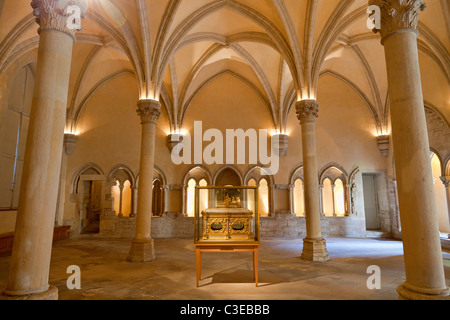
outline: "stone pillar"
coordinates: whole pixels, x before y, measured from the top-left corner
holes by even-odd
[[[130,214],[130,218],[133,218],[137,216],[137,205],[138,193],[138,189],[136,185],[134,185],[131,187],[132,191],[132,209]]]
[[[7,287],[2,297],[9,299],[58,299],[58,289],[48,284],[54,227],[62,160],[70,68],[76,29],[69,19],[68,9],[71,4],[76,6],[83,17],[87,8],[87,0],[70,1],[66,0],[33,0],[31,4],[38,24],[40,37],[34,91],[24,163],[17,219]]]
[[[444,177],[440,177],[440,178],[443,183],[445,187],[446,192],[447,204],[448,213],[449,217],[449,222],[450,220],[450,176],[442,176]],[[450,233],[449,236],[450,238]]]
[[[394,149],[396,174],[398,183],[398,192],[402,231],[406,280],[397,290],[401,299],[437,299],[449,296],[449,292],[445,279],[434,192],[432,170],[429,157],[430,151],[425,114],[420,72],[417,39],[418,35],[417,28],[420,11],[425,9],[425,3],[421,0],[370,0],[369,4],[378,6],[381,10],[381,34],[385,52],[390,100],[393,145]]]
[[[143,262],[155,260],[154,242],[151,236],[152,210],[152,194],[154,170],[155,146],[156,123],[160,116],[161,104],[155,100],[139,100],[137,112],[141,118],[142,130],[141,147],[140,174],[138,192],[138,206],[136,222],[136,237],[131,246],[128,258],[128,261],[135,262]]]
[[[302,258],[307,260],[316,261],[326,261],[330,259],[326,248],[326,241],[322,238],[321,227],[320,200],[319,193],[319,183],[317,167],[316,132],[315,123],[319,110],[318,102],[314,100],[303,100],[296,103],[297,114],[301,124],[302,132],[304,175],[304,194],[307,236],[303,241],[303,247]]]
[[[57,226],[62,226],[64,223],[64,213],[65,199],[66,193],[65,193],[67,169],[67,162],[68,158],[73,152],[76,145],[77,138],[75,134],[70,134],[66,133],[64,136],[64,149],[62,155],[61,169],[60,178],[58,200],[55,222]]]

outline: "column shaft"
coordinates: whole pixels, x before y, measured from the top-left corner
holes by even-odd
[[[313,100],[298,101],[296,108],[299,120],[301,121],[303,150],[304,194],[307,235],[303,242],[303,248],[302,257],[307,260],[318,261],[326,261],[330,259],[326,248],[326,241],[322,238],[321,227],[320,207],[319,186],[317,167],[316,131],[315,120],[318,115],[318,103]]]
[[[140,172],[138,194],[138,199],[136,225],[136,236],[131,246],[128,261],[139,262],[151,261],[155,259],[153,240],[151,237],[152,207],[153,182],[154,172],[156,122],[161,114],[160,109],[161,107],[159,101],[149,100],[141,100],[138,104],[138,113],[142,120],[141,156],[140,163]]]
[[[385,1],[371,0],[369,4],[378,5],[381,10],[382,18],[381,34],[385,52],[390,100],[390,106],[396,173],[398,185],[398,195],[403,239],[406,280],[397,290],[401,299],[430,299],[448,296],[444,272],[437,213],[434,194],[432,170],[430,160],[430,149],[425,114],[420,71],[416,29],[418,23],[419,11],[426,9],[423,0],[408,1],[390,0]]]
[[[6,294],[17,296],[36,294],[49,290],[48,282],[55,216],[61,165],[66,114],[66,109],[73,42],[73,38],[65,33],[53,30],[43,30],[40,34],[40,41],[35,85],[23,171],[21,189],[9,278]]]

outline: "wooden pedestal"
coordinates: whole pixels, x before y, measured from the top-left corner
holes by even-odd
[[[253,257],[254,279],[257,287],[258,285],[258,253],[259,245],[232,244],[208,244],[200,245],[196,244],[196,279],[197,287],[199,287],[199,282],[201,278],[202,262],[202,253],[205,252],[253,252]]]

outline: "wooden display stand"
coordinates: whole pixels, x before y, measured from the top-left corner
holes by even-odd
[[[197,287],[199,287],[199,282],[201,278],[202,262],[202,253],[205,252],[253,252],[253,259],[254,279],[257,287],[258,285],[258,256],[259,244],[196,244],[196,277]]]

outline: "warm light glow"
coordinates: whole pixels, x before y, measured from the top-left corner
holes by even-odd
[[[270,132],[270,136],[272,137],[274,136],[285,135],[289,136],[289,135],[286,131],[278,129],[272,129]]]
[[[326,217],[327,216],[333,216],[333,197],[332,184],[331,180],[327,178],[327,179],[324,180],[323,185],[322,193],[323,205],[323,211]]]
[[[172,130],[169,134],[168,132],[169,137],[171,135],[180,135],[185,136],[189,134],[188,130],[184,129],[176,129],[174,130]]]
[[[433,177],[434,185],[434,191],[437,210],[438,219],[439,225],[439,231],[443,233],[450,233],[450,226],[448,212],[448,208],[446,191],[445,187],[440,178],[442,174],[442,169],[440,160],[438,156],[433,153],[432,156],[431,161]]]
[[[71,135],[78,136],[81,134],[78,132],[67,131],[63,133],[66,135]]]
[[[295,182],[294,193],[294,211],[296,216],[305,216],[304,195],[304,191],[303,182],[299,179],[298,178]]]
[[[195,215],[195,192],[196,182],[194,179],[190,179],[188,183],[187,198],[187,215],[190,217],[194,217]]]
[[[342,181],[338,178],[335,183],[334,191],[335,211],[336,215],[340,216],[344,216],[345,214],[345,208],[344,193],[344,189]]]
[[[260,215],[263,216],[268,216],[269,212],[269,192],[267,180],[263,179],[260,181],[259,192],[259,207]]]
[[[199,207],[199,212],[203,212],[205,210],[209,207],[208,202],[208,190],[206,189],[203,189],[199,190],[199,203],[200,209]],[[200,181],[199,186],[202,187],[206,187],[207,185],[206,179],[205,181],[204,179]]]

